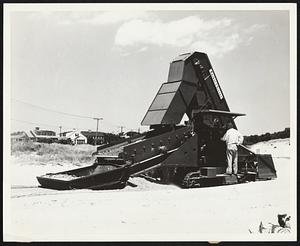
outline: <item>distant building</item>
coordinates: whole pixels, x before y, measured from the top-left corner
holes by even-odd
[[[17,132],[11,133],[11,141],[14,142],[25,142],[31,140],[35,139],[34,138],[34,137],[31,132],[24,131],[21,131]]]
[[[124,135],[129,138],[131,137],[135,137],[140,135],[140,133],[135,131],[129,131]]]
[[[67,139],[71,139],[72,144],[76,144],[74,145],[81,144],[87,144],[87,137],[86,137],[80,132],[76,130],[71,130],[73,131],[67,131],[60,134],[60,137],[63,137]]]
[[[102,132],[90,131],[90,130],[88,131],[81,131],[80,133],[86,137],[87,139],[87,143],[93,145],[95,144],[95,138],[96,140],[96,145],[100,145],[104,143],[105,141],[104,133]]]
[[[58,140],[58,137],[54,131],[48,130],[40,130],[40,128],[38,127],[36,127],[35,130],[30,131],[33,136],[33,139],[38,142],[43,142],[50,143],[54,142]]]

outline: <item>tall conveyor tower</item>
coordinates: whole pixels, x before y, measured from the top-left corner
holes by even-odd
[[[226,145],[221,139],[225,132],[225,124],[231,122],[236,129],[237,127],[233,119],[246,114],[230,112],[226,99],[206,53],[195,52],[180,55],[171,62],[167,82],[162,84],[144,117],[141,124],[151,127],[144,137],[138,141],[130,143],[123,147],[123,151],[117,156],[98,156],[93,168],[111,165],[117,167],[112,171],[97,173],[102,177],[84,186],[93,188],[114,187],[118,185],[124,186],[130,176],[140,175],[151,180],[164,183],[174,183],[186,188],[218,185],[233,184],[248,181],[262,180],[276,178],[276,172],[271,155],[255,154],[243,145],[238,146],[238,176],[225,175],[226,164]],[[38,177],[41,184],[48,187],[55,183],[55,179],[49,179],[45,181],[45,177]],[[179,125],[185,113],[188,118],[184,125]],[[71,180],[65,188],[74,187]],[[79,173],[78,178],[82,182],[81,178]],[[85,180],[90,177],[86,174]],[[97,175],[96,171],[92,175]],[[81,188],[78,184],[76,188]]]

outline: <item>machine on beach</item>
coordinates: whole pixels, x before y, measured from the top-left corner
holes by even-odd
[[[144,117],[141,124],[151,127],[149,131],[137,141],[125,145],[122,152],[117,156],[105,156],[100,154],[96,155],[96,162],[91,166],[58,173],[45,174],[37,178],[42,187],[57,189],[89,188],[94,189],[109,189],[125,187],[130,176],[141,176],[152,181],[162,183],[174,183],[183,188],[201,187],[241,183],[250,181],[265,180],[276,178],[276,172],[271,154],[256,154],[243,145],[238,145],[238,176],[225,174],[227,165],[226,154],[226,143],[220,140],[226,131],[225,126],[230,121],[237,130],[234,119],[246,114],[230,112],[222,90],[207,55],[199,52],[195,52],[180,55],[171,62],[167,82],[162,84]],[[182,126],[180,123],[184,115],[189,118]]]

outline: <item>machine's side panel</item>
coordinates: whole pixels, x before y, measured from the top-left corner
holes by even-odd
[[[184,61],[174,61],[176,62],[172,62],[170,65],[168,77],[168,82],[172,82],[181,81],[183,77],[184,65]]]
[[[196,52],[189,58],[189,62],[193,63],[196,72],[199,79],[199,86],[201,86],[201,90],[205,93],[206,100],[205,105],[201,106],[202,109],[209,109],[225,111],[230,111],[223,92],[220,86],[215,73],[212,67],[208,57],[206,54]],[[222,116],[218,116],[221,123],[224,124],[229,120]],[[233,119],[230,119],[232,123],[236,129],[235,123]],[[199,102],[199,97],[198,100]]]
[[[181,84],[180,89],[180,93],[182,97],[182,99],[183,99],[186,106],[187,108],[188,106],[188,104],[189,106],[192,100],[196,90],[196,86],[189,83],[186,83],[185,81]]]
[[[210,141],[206,143],[205,153],[203,153],[206,157],[206,165],[212,167],[216,167],[217,173],[224,173],[226,168],[226,146],[224,142],[219,140],[214,140],[216,141]]]
[[[275,167],[273,161],[272,156],[268,154],[256,154],[258,163],[257,169],[258,167],[258,178],[261,179],[268,179],[275,178],[277,177]]]
[[[190,117],[193,109],[210,109],[226,111],[230,111],[216,76],[207,55],[205,53],[195,52],[191,54],[184,54],[176,58],[170,65],[168,78],[168,82],[164,83],[154,100],[143,120],[142,125],[179,124],[185,112]],[[225,124],[227,121],[224,117],[219,116],[221,124]],[[231,122],[235,125],[234,121]],[[166,110],[163,113],[162,110]]]
[[[166,83],[162,84],[150,107],[149,108],[141,124],[144,125],[149,125],[162,124],[163,120],[164,117],[180,85],[179,81],[178,83],[169,83],[171,84]]]
[[[198,149],[197,145],[198,137],[199,136],[195,135],[190,138],[182,145],[180,146],[178,150],[170,155],[166,160],[162,162],[162,166],[175,167],[179,166],[182,167],[186,166],[187,167],[197,167],[198,165]]]
[[[193,84],[196,85],[199,83],[199,78],[196,73],[196,71],[192,62],[188,62],[187,64],[186,62],[184,69],[183,78],[182,78],[183,80]]]
[[[145,116],[141,124],[142,125],[152,125],[161,124],[162,121],[167,111],[166,110],[152,111],[149,110]]]
[[[141,124],[143,125],[174,124],[179,124],[183,116],[187,111],[188,104],[190,103],[194,95],[196,90],[196,86],[192,86],[182,81],[178,82],[164,83],[158,92],[156,96],[146,114]]]
[[[197,53],[196,52],[195,58],[193,58],[199,61],[195,66],[198,75],[201,79],[201,83],[203,87],[206,91],[212,103],[213,104],[211,109],[226,111],[230,111],[226,101],[222,90],[219,84],[216,76],[208,58],[207,55],[203,54],[197,55]]]
[[[222,90],[219,84],[218,80],[209,60],[208,56],[205,53],[195,52],[188,54],[184,54],[176,58],[170,65],[169,73],[168,78],[168,82],[181,81],[185,81],[197,85],[203,89],[200,90],[204,90],[208,98],[207,99],[211,101],[211,105],[209,105],[209,109],[212,109],[226,111],[230,111],[226,101]]]
[[[186,111],[186,108],[185,103],[181,95],[179,90],[174,97],[172,104],[169,107],[161,123],[164,124],[178,124],[181,120],[183,116]]]
[[[178,60],[181,58],[179,57],[173,61],[170,65],[168,78],[168,82],[185,81],[189,83],[193,83],[196,86],[199,81],[199,79],[194,68],[194,66],[192,62],[190,62],[189,56],[192,56],[190,55],[184,55],[183,58],[185,59]]]
[[[147,139],[143,139],[142,141],[130,144],[124,147],[123,152],[125,160],[130,160],[134,162],[139,162],[144,160],[155,156],[161,153],[160,147],[163,147],[167,150],[171,150],[178,147],[184,143],[190,134],[191,129],[188,127],[183,127],[178,129],[171,131],[165,133],[157,136],[151,137]]]

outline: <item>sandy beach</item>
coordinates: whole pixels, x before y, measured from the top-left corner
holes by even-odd
[[[171,185],[164,185],[152,183],[141,178],[130,178],[130,182],[136,184],[137,187],[128,186],[121,190],[92,191],[87,189],[79,190],[57,191],[38,187],[36,176],[51,172],[57,172],[77,167],[67,163],[36,165],[13,157],[11,165],[11,192],[8,204],[10,211],[8,215],[9,223],[7,239],[19,241],[82,241],[91,241],[162,240],[175,241],[186,240],[190,241],[209,240],[240,240],[261,237],[261,240],[273,239],[279,237],[283,239],[293,235],[258,234],[259,222],[277,224],[277,213],[286,213],[292,215],[292,224],[294,213],[294,194],[291,189],[292,185],[291,170],[295,163],[291,163],[290,154],[290,139],[280,139],[256,144],[251,146],[252,151],[262,154],[267,153],[272,154],[278,177],[274,180],[205,188],[184,189]],[[295,225],[292,229],[295,237],[296,229]]]

